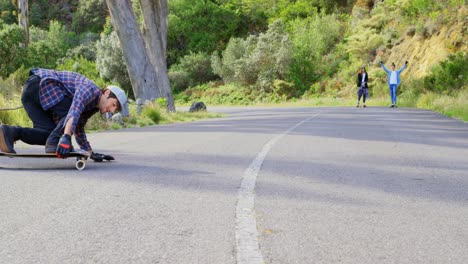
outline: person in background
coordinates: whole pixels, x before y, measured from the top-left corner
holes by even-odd
[[[357,81],[358,93],[357,91],[358,97],[358,101],[356,107],[359,107],[360,105],[361,96],[363,98],[363,102],[362,107],[366,107],[366,99],[368,96],[368,75],[364,66],[360,68],[360,70],[357,77]]]
[[[33,128],[25,128],[17,126],[0,125],[0,150],[5,153],[16,153],[13,146],[15,141],[20,140],[31,145],[45,145],[45,153],[54,153],[60,158],[67,158],[70,152],[74,151],[71,141],[72,134],[81,149],[88,152],[91,159],[96,161],[113,160],[112,156],[93,152],[84,129],[89,118],[97,112],[104,114],[119,111],[124,116],[129,116],[127,97],[124,91],[116,86],[108,86],[107,89],[102,90],[86,77],[74,72],[35,68],[30,70],[30,75],[23,89],[21,100],[24,108],[33,124]]]
[[[396,103],[397,95],[397,87],[399,86],[400,82],[400,75],[403,70],[406,69],[407,65],[408,65],[408,61],[406,61],[404,65],[399,69],[395,71],[395,65],[393,62],[391,65],[391,70],[388,70],[385,66],[383,62],[384,61],[380,61],[381,66],[387,74],[387,82],[389,86],[389,88],[391,99],[391,103],[390,107],[395,108],[393,107],[397,107]]]

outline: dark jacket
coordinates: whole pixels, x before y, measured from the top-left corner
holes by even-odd
[[[362,77],[361,73],[358,73],[357,82],[357,87],[361,87]],[[365,84],[364,84],[365,86],[363,87],[368,88],[368,73],[366,73],[364,80],[365,80]]]

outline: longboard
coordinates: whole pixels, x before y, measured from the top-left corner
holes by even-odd
[[[0,156],[3,156],[11,158],[57,158],[56,154],[54,153],[6,153],[0,152]],[[76,157],[76,160],[75,165],[76,169],[81,170],[85,169],[86,165],[86,161],[88,157],[87,153],[77,152],[71,152],[68,157]]]

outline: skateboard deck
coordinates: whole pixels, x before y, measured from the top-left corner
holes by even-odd
[[[56,154],[54,153],[6,153],[0,152],[0,156],[3,156],[11,158],[57,158]],[[76,159],[75,165],[76,169],[81,170],[85,169],[86,165],[86,161],[88,157],[87,153],[79,152],[71,152],[68,157],[75,157]]]

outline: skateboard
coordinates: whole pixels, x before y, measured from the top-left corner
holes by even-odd
[[[0,152],[0,156],[3,156],[11,158],[57,158],[56,154],[54,153],[6,153]],[[75,166],[77,170],[81,170],[85,169],[86,165],[86,161],[88,157],[87,153],[81,152],[71,152],[68,157],[75,157],[76,159]]]

